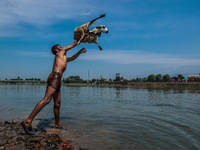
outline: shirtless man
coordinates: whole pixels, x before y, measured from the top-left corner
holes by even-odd
[[[61,99],[60,101],[61,95],[60,91],[61,83],[61,79],[64,72],[67,66],[67,63],[76,59],[81,53],[85,53],[86,51],[85,47],[81,49],[81,50],[71,57],[68,57],[67,59],[66,52],[77,45],[77,41],[75,40],[72,44],[65,47],[62,47],[58,44],[52,47],[52,52],[55,56],[53,68],[52,73],[48,76],[46,93],[45,94],[44,98],[37,104],[32,112],[27,119],[21,122],[21,124],[27,134],[35,135],[34,134],[36,133],[32,130],[32,126],[31,125],[34,118],[41,110],[43,107],[49,103],[53,97],[54,103],[54,107],[55,123],[55,127],[59,129],[62,129],[62,126],[61,126],[59,114],[60,114],[60,109]]]

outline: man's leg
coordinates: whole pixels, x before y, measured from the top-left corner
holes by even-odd
[[[54,102],[54,109],[55,121],[55,125],[59,127],[61,127],[60,118],[60,109],[61,101],[61,97],[60,88],[58,91],[57,90],[53,96]]]
[[[57,90],[51,87],[49,85],[46,90],[46,92],[45,96],[36,106],[30,115],[26,120],[25,123],[27,127],[30,127],[33,120],[35,116],[39,113],[42,108],[50,102],[53,96],[56,91]]]

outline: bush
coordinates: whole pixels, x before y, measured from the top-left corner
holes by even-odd
[[[164,76],[163,74],[163,81],[165,82],[169,82],[171,78],[169,74],[165,74]]]
[[[63,80],[64,83],[81,83],[84,81],[78,76],[69,76],[68,78],[64,79]]]
[[[156,76],[153,74],[152,74],[148,76],[147,81],[151,82],[155,82],[156,80]]]

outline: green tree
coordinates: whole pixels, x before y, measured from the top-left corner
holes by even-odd
[[[136,82],[136,79],[132,79],[131,82]]]
[[[161,82],[162,80],[162,74],[157,74],[156,76],[156,80],[157,82]]]
[[[19,77],[18,76],[16,80],[24,80],[22,79]]]
[[[92,79],[92,83],[95,83],[96,81],[96,79]]]
[[[100,81],[101,83],[107,81],[107,79],[103,78],[101,78]]]
[[[82,83],[84,81],[78,76],[70,76],[63,81],[65,83]]]
[[[180,74],[177,76],[181,78],[181,81],[184,77],[185,78],[182,74]]]
[[[148,76],[147,81],[151,82],[155,82],[156,80],[156,76],[153,74],[152,74]]]
[[[121,80],[120,76],[116,76],[115,81],[120,81]]]
[[[142,78],[142,80],[140,81],[146,82],[148,80],[146,78]]]
[[[164,76],[163,74],[163,81],[165,82],[169,82],[171,78],[169,74],[165,74]]]
[[[137,82],[144,82],[148,79],[144,78],[141,78],[137,77],[136,79],[133,79]],[[133,81],[133,80],[132,79],[132,81]]]
[[[140,81],[142,79],[138,77],[137,76],[136,81]]]

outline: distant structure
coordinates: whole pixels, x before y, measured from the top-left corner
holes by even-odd
[[[103,79],[103,75],[100,75],[100,80],[102,80]]]
[[[200,82],[200,74],[198,75],[189,75],[188,77],[188,81],[191,82]]]
[[[120,75],[120,73],[116,73],[115,81],[120,81],[121,80]]]
[[[87,80],[88,84],[90,80],[90,71],[88,69],[88,82]]]
[[[172,77],[170,81],[173,82],[181,82],[181,78],[179,77]]]
[[[116,73],[116,78],[119,77],[120,77],[120,73]]]

